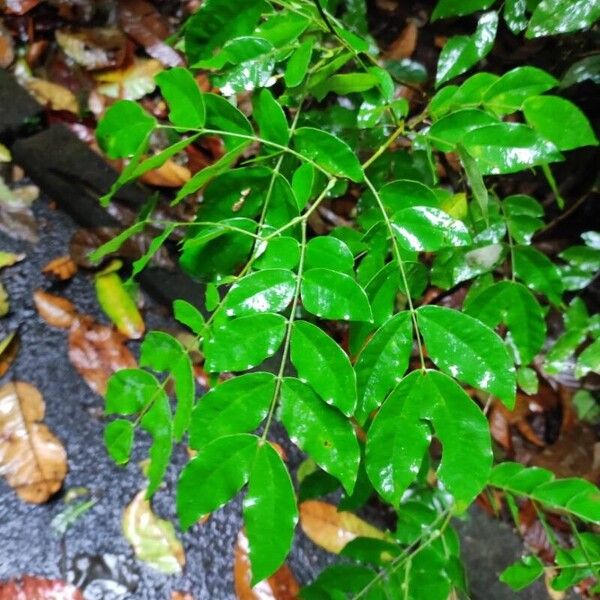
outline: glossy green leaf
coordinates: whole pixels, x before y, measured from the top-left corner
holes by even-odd
[[[551,260],[534,247],[519,246],[514,249],[514,266],[516,275],[526,283],[531,289],[544,294],[554,303],[560,303],[563,289],[559,270]]]
[[[359,404],[355,416],[360,424],[364,423],[372,411],[379,407],[383,402],[385,398],[401,379],[407,369],[413,345],[413,334],[412,323],[409,312],[403,311],[386,322],[373,336],[361,352],[357,360],[355,367],[357,382]]]
[[[264,312],[278,312],[283,310],[288,306],[292,299],[296,285],[296,276],[292,271],[284,269],[266,269],[246,276],[233,285],[231,287],[224,301],[223,307],[228,316],[241,316]]]
[[[531,38],[577,31],[589,27],[600,18],[600,3],[596,0],[542,0],[534,10],[526,32],[526,37]]]
[[[465,134],[469,131],[483,126],[497,123],[498,119],[486,112],[476,109],[464,109],[452,113],[435,122],[428,131],[427,135],[437,149],[444,152],[450,152],[455,149],[456,145],[461,142]]]
[[[195,306],[184,300],[180,299],[176,299],[173,303],[173,310],[175,319],[187,327],[193,332],[198,335],[204,330],[205,323],[203,315]]]
[[[335,95],[343,96],[354,93],[360,93],[371,89],[379,85],[379,80],[374,74],[357,72],[355,73],[346,73],[333,75],[322,82],[318,86],[314,86],[311,91],[318,100],[322,100],[330,92],[337,94]]]
[[[203,95],[206,108],[206,127],[212,128],[227,132],[243,135],[252,136],[253,132],[252,126],[244,114],[224,97],[212,93],[208,93]],[[228,151],[247,145],[250,141],[232,136],[223,135],[225,145]]]
[[[284,111],[268,89],[262,89],[255,99],[253,106],[253,116],[258,124],[260,136],[265,139],[284,146],[287,145],[289,138],[289,131],[286,117]]]
[[[255,34],[271,42],[276,48],[280,48],[293,42],[309,27],[310,23],[309,18],[299,14],[285,11],[270,13],[265,20],[261,22],[255,30]]]
[[[324,268],[344,273],[353,276],[354,258],[346,243],[339,239],[329,236],[319,236],[310,240],[306,246],[304,267],[306,271],[313,268]]]
[[[296,130],[294,136],[294,145],[297,152],[314,162],[330,174],[348,178],[359,183],[363,180],[362,168],[355,154],[347,144],[336,136],[315,128],[304,127]]]
[[[348,494],[352,493],[356,481],[360,459],[360,450],[354,429],[348,420],[336,409],[325,404],[309,386],[296,379],[285,377],[281,389],[279,418],[285,427],[291,440],[312,458],[319,466],[339,480]]]
[[[266,243],[264,251],[254,263],[254,267],[258,269],[294,269],[298,265],[300,257],[300,247],[298,241],[292,237],[282,236],[273,239]]]
[[[584,377],[591,372],[600,373],[600,338],[597,339],[584,349],[582,353],[578,356],[575,370],[575,374],[578,379]]]
[[[525,30],[528,23],[528,19],[526,14],[527,4],[526,0],[506,0],[503,13],[504,19],[507,25],[514,34],[518,34]]]
[[[169,119],[173,125],[185,129],[199,129],[204,126],[206,118],[206,112],[203,95],[196,81],[190,71],[181,66],[160,72],[157,76],[156,81],[170,110]]]
[[[498,335],[477,319],[454,310],[439,306],[421,306],[417,312],[418,323],[430,358],[440,369],[463,382],[488,392],[500,398],[510,410],[514,406],[516,381],[515,368],[506,347]]]
[[[566,88],[581,82],[588,80],[596,84],[600,84],[600,55],[594,54],[572,63],[564,75],[560,84],[560,88]]]
[[[499,115],[511,113],[519,109],[527,98],[540,94],[556,86],[558,82],[552,75],[541,69],[530,66],[521,66],[506,72],[489,87],[483,96],[483,103]]]
[[[208,391],[197,404],[192,414],[190,426],[190,447],[198,449],[219,438],[229,435],[241,433],[249,433],[256,429],[266,417],[274,395],[275,385],[275,376],[270,373],[248,373],[225,381]]]
[[[522,558],[508,567],[500,574],[499,579],[511,587],[514,591],[518,591],[530,585],[536,580],[544,574],[544,567],[538,556],[529,555]]]
[[[470,36],[455,36],[450,38],[443,47],[439,57],[436,76],[436,86],[465,72],[488,54],[492,47],[496,34],[498,22],[498,15],[494,10],[482,15],[479,19],[475,33]]]
[[[132,422],[122,419],[116,419],[108,424],[104,431],[104,443],[111,458],[119,465],[127,463],[129,460],[132,448],[134,436],[134,427]]]
[[[408,250],[421,251],[435,251],[445,247],[455,247],[471,245],[471,238],[466,227],[462,222],[452,218],[443,210],[427,207],[410,207],[399,211],[392,216],[392,224],[396,237],[401,245]]]
[[[291,88],[300,85],[306,76],[312,55],[314,43],[314,40],[306,40],[294,51],[289,60],[285,71],[284,78],[286,85]]]
[[[372,314],[368,299],[364,289],[349,276],[330,269],[316,268],[304,272],[301,287],[301,295],[304,308],[311,313],[323,318],[333,320],[372,321]]]
[[[150,134],[157,124],[156,120],[140,107],[137,103],[127,100],[123,100],[115,103],[108,109],[98,125],[96,135],[98,142],[103,151],[111,158],[126,158],[132,156],[145,142]]]
[[[468,77],[458,88],[449,99],[445,110],[460,108],[473,108],[483,103],[484,96],[489,88],[499,80],[499,76],[488,72],[480,72]]]
[[[354,412],[357,400],[356,383],[356,377],[349,359],[337,342],[319,328],[305,321],[294,321],[291,339],[291,360],[301,380],[309,383],[325,402],[336,407],[347,416],[351,416]]]
[[[203,517],[218,509],[232,499],[248,481],[257,450],[259,439],[255,436],[247,434],[238,434],[218,438],[202,448],[196,457],[189,461],[180,474],[177,484],[176,496],[177,512],[182,529],[186,530]]]
[[[433,190],[419,181],[405,180],[399,180],[385,184],[379,191],[381,200],[387,210],[392,214],[402,209],[416,206],[439,207],[439,202]]]
[[[511,281],[501,281],[487,288],[475,296],[473,300],[466,305],[465,312],[493,328],[503,322],[510,331],[510,345],[514,347],[516,362],[524,365],[529,364],[541,349],[546,339],[546,327],[543,311],[533,294],[524,285]]]
[[[529,245],[534,234],[543,227],[544,222],[541,218],[544,214],[544,210],[540,203],[532,197],[524,195],[513,195],[504,199],[503,205],[503,209],[507,219],[507,226],[510,234],[517,243],[522,244]]]
[[[195,396],[195,382],[191,360],[188,353],[179,341],[166,333],[154,331],[147,334],[141,346],[140,365],[159,371],[169,371],[175,380],[175,392],[177,399],[177,406],[173,422],[173,433],[176,441],[180,441],[188,427]]]
[[[513,173],[534,166],[562,160],[562,156],[556,147],[535,131],[525,125],[514,123],[498,123],[469,131],[463,138],[463,144],[467,151],[475,160],[483,175]]]
[[[534,369],[527,367],[520,367],[517,371],[517,383],[520,389],[527,394],[532,395],[537,394],[539,387],[539,382],[537,373]]]
[[[260,364],[277,351],[284,338],[286,326],[286,320],[282,315],[271,313],[252,314],[217,324],[213,327],[212,336],[204,343],[205,369],[210,372],[243,371],[250,369]]]
[[[431,19],[435,20],[448,17],[457,16],[463,16],[480,10],[484,10],[488,8],[493,4],[495,0],[439,0],[432,14]]]
[[[557,96],[535,96],[527,99],[523,104],[523,112],[529,125],[544,137],[552,142],[560,150],[569,150],[583,146],[598,144],[598,140],[587,118],[575,104]]]
[[[112,375],[108,381],[105,399],[105,410],[106,414],[110,414],[131,415],[141,411],[153,398],[153,396],[159,389],[160,385],[156,378],[151,374],[141,369],[121,369]]]
[[[259,447],[250,475],[247,494],[244,500],[244,508],[243,513],[249,545],[249,556],[252,569],[252,586],[272,575],[283,563],[292,546],[294,531],[298,518],[298,513],[294,488],[288,470],[276,450],[267,442]]]

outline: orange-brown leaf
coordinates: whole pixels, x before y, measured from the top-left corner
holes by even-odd
[[[34,292],[33,297],[35,306],[40,316],[51,326],[66,329],[70,327],[77,315],[76,307],[70,301],[63,297],[46,292],[39,289]]]
[[[5,582],[0,582],[0,600],[84,600],[80,591],[72,585],[59,580],[46,579],[41,577],[27,575],[17,580],[13,580]]]
[[[70,279],[77,273],[77,266],[73,260],[69,255],[65,255],[56,258],[47,263],[42,270],[43,274],[59,281],[65,281]]]
[[[142,175],[141,181],[149,185],[172,188],[178,188],[185,184],[191,177],[191,172],[187,167],[177,164],[174,160],[169,160],[158,168],[147,172]]]
[[[0,377],[2,377],[8,370],[14,361],[20,348],[20,339],[17,331],[15,330],[6,336],[0,343]]]

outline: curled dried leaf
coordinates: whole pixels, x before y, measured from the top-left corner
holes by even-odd
[[[386,534],[350,512],[338,511],[335,505],[320,501],[310,500],[300,504],[300,524],[305,534],[316,544],[328,551],[336,554],[340,552],[346,544],[358,537],[369,537],[377,539],[386,539]]]
[[[45,413],[45,405],[41,394],[33,385],[23,382],[11,383],[0,388],[0,470],[10,486],[14,488],[20,498],[27,502],[40,503],[44,502],[60,489],[67,472],[67,458],[65,449],[60,441],[42,421]]]
[[[58,43],[66,54],[78,64],[89,70],[119,67],[122,63],[126,54],[126,39],[121,31],[113,27],[104,28],[87,28],[74,31],[60,30],[56,32],[55,36]]]
[[[65,255],[56,258],[47,263],[42,270],[42,273],[47,276],[59,281],[65,281],[70,279],[77,273],[77,265],[69,255]]]
[[[285,564],[281,567],[269,578],[251,588],[251,567],[248,555],[248,541],[245,533],[242,529],[238,535],[234,553],[234,580],[235,592],[238,600],[294,600],[298,598],[300,589],[297,581],[289,567]]]
[[[98,323],[92,318],[88,316],[78,316],[72,323],[69,333],[69,358],[76,369],[93,391],[104,395],[109,377],[118,370],[128,368],[134,368],[138,365],[133,355],[124,344],[126,338],[114,329]]]
[[[40,289],[34,292],[33,297],[34,303],[39,315],[51,326],[66,329],[68,329],[77,315],[77,311],[74,305],[70,301],[63,297],[46,292]]]
[[[164,69],[159,61],[152,59],[137,59],[132,66],[126,68],[109,71],[105,71],[95,76],[99,82],[98,91],[112,98],[133,100],[137,100],[149,93],[153,92],[156,87],[155,76]]]

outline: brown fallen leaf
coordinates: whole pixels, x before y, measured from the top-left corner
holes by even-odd
[[[39,4],[41,0],[4,0],[1,4],[2,9],[8,14],[21,15],[26,13]]]
[[[245,533],[242,529],[238,535],[234,553],[234,584],[237,600],[296,600],[299,596],[300,587],[290,568],[285,564],[276,571],[272,576],[251,588],[251,567],[248,555],[248,541]]]
[[[33,297],[34,303],[40,317],[46,321],[51,326],[64,329],[69,329],[78,313],[74,305],[66,298],[46,292],[40,289],[34,292]]]
[[[163,66],[158,60],[152,59],[137,59],[130,67],[98,73],[95,77],[99,83],[97,91],[111,98],[137,100],[154,91],[156,87],[155,76],[163,70]]]
[[[59,580],[47,579],[41,577],[25,575],[19,579],[12,580],[5,582],[0,582],[0,600],[84,600],[83,596],[77,588],[70,584]]]
[[[69,255],[63,255],[52,260],[43,267],[42,272],[45,275],[59,281],[65,281],[70,279],[77,273],[77,265]]]
[[[91,316],[79,315],[74,320],[69,331],[69,358],[76,369],[93,391],[101,395],[105,393],[108,380],[112,374],[118,370],[128,368],[134,368],[138,365],[133,355],[124,344],[126,338],[113,328],[97,323]]]
[[[20,349],[20,339],[16,330],[6,336],[0,343],[0,377],[4,376],[14,361]]]
[[[0,230],[9,236],[14,239],[20,239],[34,243],[38,241],[36,220],[30,207],[31,203],[39,196],[39,190],[36,186],[30,185],[19,187],[11,190],[0,176]]]
[[[0,387],[0,470],[10,486],[14,488],[20,498],[27,502],[43,503],[60,489],[67,472],[67,457],[63,445],[42,421],[45,413],[45,405],[41,394],[33,385],[23,382],[11,383]]]
[[[193,596],[191,594],[179,591],[173,591],[171,595],[171,599],[169,600],[195,600]]]
[[[150,503],[146,498],[146,490],[141,490],[123,511],[122,526],[124,536],[132,546],[138,559],[144,562],[151,567],[166,574],[179,574],[185,565],[185,555],[183,546],[176,536],[174,525],[170,521],[158,518],[152,510]]]
[[[305,534],[316,544],[328,551],[337,554],[343,549],[345,545],[357,537],[369,537],[377,539],[386,539],[386,534],[350,512],[340,511],[332,504],[315,500],[308,500],[300,504],[300,524]]]
[[[93,70],[120,67],[126,57],[127,40],[121,31],[114,27],[98,27],[96,28],[84,28],[72,31],[60,30],[55,33],[56,40],[67,56],[88,70]]]
[[[15,56],[13,39],[9,31],[4,26],[0,19],[0,68],[8,68],[13,61]]]
[[[166,66],[177,66],[185,63],[177,51],[163,41],[171,32],[168,21],[152,4],[143,0],[121,0],[118,4],[118,17],[121,27],[132,39],[145,48],[146,52]]]
[[[171,159],[158,168],[144,173],[140,179],[144,183],[156,186],[172,188],[178,188],[185,184],[191,177],[191,172],[186,166],[180,165]]]
[[[418,27],[414,21],[408,21],[406,25],[399,35],[390,45],[387,49],[384,57],[389,60],[399,60],[411,57],[416,48],[418,36]]]
[[[67,88],[59,84],[39,78],[31,77],[24,82],[27,89],[39,103],[53,110],[58,111],[62,110],[76,114],[79,114],[79,104],[75,95]]]

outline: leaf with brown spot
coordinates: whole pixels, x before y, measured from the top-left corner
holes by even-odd
[[[76,369],[92,390],[101,395],[105,393],[108,380],[113,373],[121,369],[134,368],[138,365],[133,355],[124,344],[126,338],[113,328],[98,323],[90,316],[78,316],[73,322],[69,331],[69,358]]]
[[[14,361],[20,348],[20,340],[17,329],[6,336],[0,343],[0,377],[4,376]]]
[[[42,272],[45,275],[59,281],[65,281],[71,279],[76,274],[78,269],[76,264],[69,255],[63,255],[52,260],[43,267]]]
[[[72,585],[62,581],[27,575],[17,579],[12,580],[5,582],[0,582],[0,600],[84,600],[83,596],[79,590]]]
[[[46,321],[51,326],[64,329],[69,329],[78,313],[74,305],[70,301],[63,297],[46,292],[40,289],[34,292],[33,297],[34,303],[40,317]]]
[[[22,500],[34,503],[43,503],[60,489],[67,472],[67,457],[63,445],[42,421],[45,413],[45,405],[41,394],[33,385],[23,382],[11,383],[0,388],[0,472]]]
[[[125,60],[127,40],[121,31],[113,27],[100,27],[96,28],[87,28],[76,30],[60,30],[55,33],[56,40],[67,56],[87,70],[93,70],[119,67]]]
[[[248,555],[248,541],[243,529],[238,535],[234,553],[234,580],[235,592],[238,600],[296,600],[299,596],[300,586],[290,569],[285,563],[270,577],[251,588],[251,567]]]
[[[152,4],[143,0],[121,0],[118,4],[118,17],[120,25],[129,36],[144,48],[149,55],[158,60],[164,65],[172,67],[185,64],[183,59],[176,50],[167,44],[163,40],[167,38],[171,33],[168,21]]]
[[[165,574],[179,574],[185,564],[185,555],[183,546],[176,536],[173,524],[169,521],[161,519],[154,514],[149,501],[145,497],[147,491],[142,489],[125,509],[123,514],[122,525],[124,536],[132,546],[137,557],[151,567]]]
[[[338,554],[346,544],[358,537],[368,537],[376,539],[386,539],[386,534],[350,512],[338,511],[336,506],[322,501],[308,500],[300,504],[300,523],[304,532],[314,543],[330,552]]]

